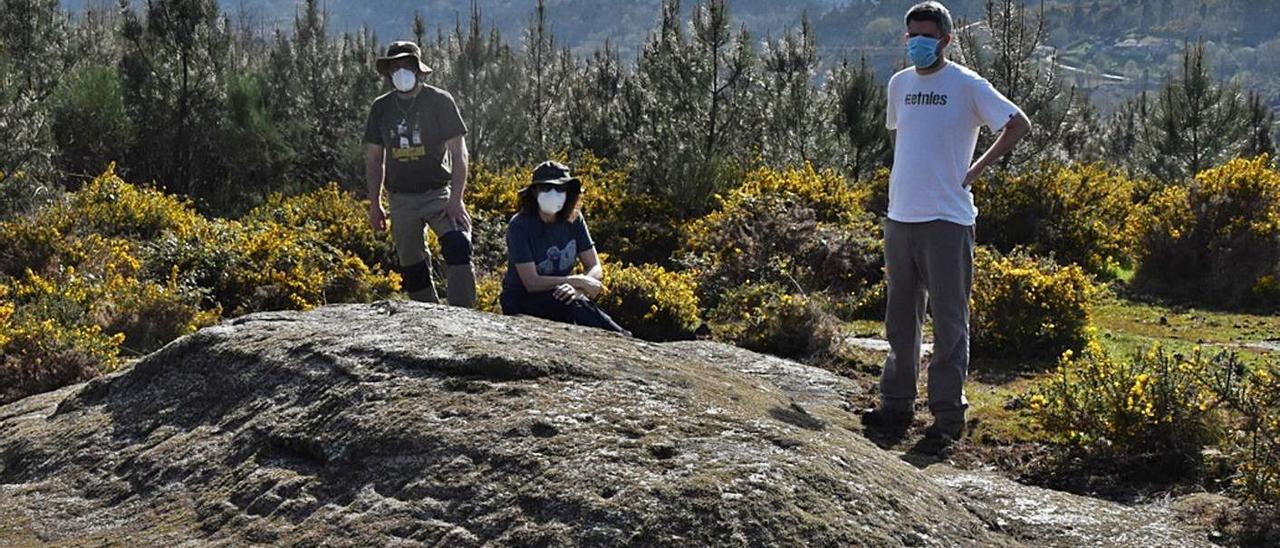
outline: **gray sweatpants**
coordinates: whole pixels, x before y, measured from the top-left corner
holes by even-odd
[[[963,425],[967,402],[963,389],[969,362],[969,307],[973,278],[974,227],[943,221],[904,223],[886,219],[884,223],[884,240],[887,284],[886,333],[891,348],[880,381],[882,408],[896,411],[910,411],[915,401],[923,323],[927,304],[932,315],[935,338],[933,356],[928,368],[928,405],[939,427],[957,429]]]

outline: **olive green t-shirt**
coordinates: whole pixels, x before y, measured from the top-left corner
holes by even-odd
[[[385,187],[394,193],[419,193],[445,187],[450,183],[451,171],[446,154],[446,141],[465,134],[467,130],[455,102],[449,92],[425,84],[415,98],[404,100],[393,91],[377,98],[371,106],[364,137],[366,143],[383,146],[385,153]]]

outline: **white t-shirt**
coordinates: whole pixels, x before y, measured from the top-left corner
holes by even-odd
[[[913,67],[897,72],[888,83],[886,128],[897,131],[893,166],[890,177],[888,217],[894,221],[913,223],[943,220],[967,226],[974,225],[978,213],[971,192],[963,187],[963,181],[972,163],[981,125],[985,125],[992,131],[999,131],[1021,110],[975,72],[949,60],[939,71],[928,75],[919,75]]]

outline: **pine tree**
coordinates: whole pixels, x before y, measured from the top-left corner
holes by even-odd
[[[741,116],[750,106],[747,102],[749,83],[756,58],[750,48],[750,37],[744,25],[735,38],[730,28],[730,18],[727,0],[709,0],[707,5],[695,9],[692,24],[693,45],[697,54],[695,68],[699,71],[698,79],[704,81],[704,90],[708,94],[709,107],[705,115],[703,158],[714,159],[731,148],[735,142],[734,125],[741,122]]]
[[[1275,120],[1274,112],[1265,102],[1260,93],[1250,92],[1246,99],[1248,137],[1242,151],[1243,156],[1275,155],[1276,150],[1273,136]]]
[[[688,34],[680,19],[679,0],[665,0],[659,28],[650,36],[638,60],[634,79],[629,80],[626,95],[627,108],[634,112],[635,130],[630,146],[636,161],[643,186],[671,197],[683,208],[694,213],[703,210],[716,190],[725,183],[723,176],[742,160],[737,154],[749,147],[751,140],[748,136],[757,107],[754,103],[757,58],[750,46],[750,36],[744,28],[735,34],[731,30],[727,4],[722,0],[716,0],[695,9]]]
[[[1223,162],[1242,152],[1248,132],[1246,105],[1237,86],[1215,81],[1205,61],[1203,43],[1185,47],[1181,73],[1178,79],[1167,82],[1153,102],[1144,131],[1143,139],[1150,150],[1145,169],[1165,184],[1179,182],[1193,176],[1203,170]]]
[[[52,185],[56,176],[52,171],[53,144],[50,132],[50,100],[64,71],[74,62],[74,53],[66,48],[62,37],[67,34],[67,21],[56,0],[0,0],[0,144],[0,185],[7,185],[16,173],[23,172],[25,180],[34,184]],[[21,194],[28,190],[16,190]]]
[[[567,137],[558,129],[563,127],[561,102],[568,74],[573,68],[568,53],[558,52],[554,35],[547,26],[545,1],[538,0],[529,28],[525,31],[523,64],[525,77],[520,80],[524,85],[521,102],[524,107],[529,151],[525,156],[544,158],[563,145],[562,137]]]
[[[519,63],[509,45],[505,43],[496,27],[484,31],[482,15],[477,5],[473,4],[471,14],[465,31],[460,21],[455,27],[444,56],[452,65],[448,73],[449,80],[434,79],[455,96],[469,129],[467,140],[472,160],[494,164],[515,160],[512,156],[526,137],[527,126],[512,122],[512,113],[520,111],[521,90],[518,84],[521,74]]]
[[[611,43],[606,41],[602,49],[598,50],[577,69],[572,72],[567,98],[569,102],[566,113],[569,136],[569,146],[571,150],[586,150],[601,158],[621,158],[624,154],[624,136],[630,133],[626,128],[635,115],[626,108],[623,98],[629,77]]]
[[[1060,145],[1066,138],[1066,133],[1079,130],[1072,122],[1071,113],[1080,111],[1079,103],[1084,99],[1073,86],[1064,89],[1056,64],[1056,53],[1047,52],[1048,21],[1042,0],[1036,11],[1029,14],[1026,6],[1019,0],[987,0],[985,4],[985,22],[991,33],[989,41],[980,40],[976,31],[977,25],[962,25],[957,34],[958,46],[967,65],[991,82],[994,87],[1024,111],[1034,126],[1033,134],[1001,163],[1007,166],[1047,158],[1066,159],[1067,153]],[[979,153],[994,141],[994,136],[984,136],[980,143]]]
[[[813,83],[819,62],[813,30],[808,18],[804,16],[798,33],[787,30],[779,41],[766,41],[761,72],[763,88],[760,100],[763,130],[757,147],[762,157],[776,165],[796,165],[815,160],[827,154],[830,143],[823,140],[825,115],[830,112],[830,103]]]
[[[220,118],[225,108],[225,83],[222,78],[227,73],[230,36],[213,0],[156,0],[149,3],[141,21],[126,1],[122,2],[122,35],[128,45],[121,61],[121,71],[126,105],[135,130],[131,165],[138,179],[156,181],[172,192],[182,193],[207,202],[217,202],[227,195],[226,162],[233,160],[217,155],[216,139]]]
[[[841,66],[832,76],[828,88],[836,104],[833,121],[842,142],[844,153],[841,162],[847,173],[854,179],[863,179],[870,175],[875,168],[889,164],[891,145],[888,131],[885,126],[886,92],[883,86],[877,83],[873,71],[867,67],[865,58],[862,58],[857,66],[851,66],[847,59],[843,61]]]

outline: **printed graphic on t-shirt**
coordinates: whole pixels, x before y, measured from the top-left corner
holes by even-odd
[[[552,275],[557,272],[563,272],[572,268],[577,255],[576,241],[571,239],[565,245],[563,249],[553,246],[547,248],[545,259],[537,263],[537,270],[540,275]]]
[[[421,139],[421,129],[415,121],[412,125],[406,120],[401,118],[392,130],[390,141],[393,145],[391,152],[392,159],[402,162],[410,162],[417,161],[427,153]]]

